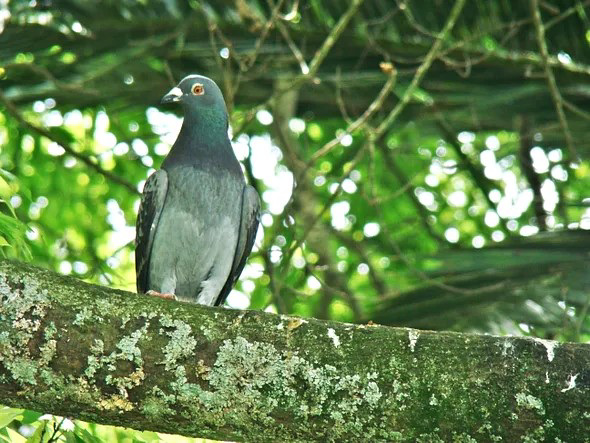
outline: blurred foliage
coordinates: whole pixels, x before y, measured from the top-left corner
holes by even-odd
[[[104,425],[90,424],[77,420],[73,421],[62,417],[41,414],[36,412],[19,409],[0,407],[0,441],[14,443],[49,443],[59,441],[64,441],[68,443],[97,443],[108,442],[131,443],[150,443],[154,442],[175,443],[205,443],[209,440],[171,435],[147,431],[138,431]]]
[[[0,199],[0,253],[104,284],[134,291],[133,230],[142,184],[164,158],[179,126],[178,110],[159,108],[158,99],[185,74],[198,73],[210,76],[222,87],[230,110],[235,149],[249,180],[263,196],[263,226],[253,255],[228,303],[232,306],[346,321],[367,321],[424,328],[516,334],[575,341],[589,341],[590,164],[589,153],[590,1],[577,0],[507,2],[499,0],[464,3],[445,0],[413,1],[367,0],[363,2],[270,0],[136,2],[132,1],[14,0],[7,5],[0,1]]]

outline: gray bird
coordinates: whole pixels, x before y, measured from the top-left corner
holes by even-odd
[[[138,292],[170,297],[174,295],[180,299],[206,305],[219,305],[223,303],[243,269],[254,242],[259,222],[260,199],[254,188],[246,184],[242,170],[234,154],[228,135],[228,115],[222,94],[215,82],[204,76],[188,75],[163,98],[161,103],[181,103],[184,113],[184,120],[178,137],[164,161],[161,168],[149,177],[143,190],[136,227],[136,271]]]

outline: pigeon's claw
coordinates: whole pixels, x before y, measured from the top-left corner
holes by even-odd
[[[152,296],[153,296],[168,300],[177,300],[177,298],[174,294],[170,293],[162,293],[152,290],[148,290],[145,295]]]

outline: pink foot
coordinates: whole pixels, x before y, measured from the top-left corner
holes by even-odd
[[[175,295],[171,293],[162,293],[152,290],[148,290],[145,295],[152,296],[153,296],[168,300],[177,300],[177,299]]]

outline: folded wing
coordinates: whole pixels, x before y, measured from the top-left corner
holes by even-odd
[[[242,195],[242,205],[238,241],[234,258],[230,274],[217,299],[215,302],[215,306],[221,305],[225,301],[235,282],[239,277],[245,265],[248,256],[253,246],[259,224],[260,216],[260,200],[258,194],[252,186],[246,185]]]
[[[158,170],[149,177],[145,184],[140,204],[136,227],[136,249],[135,253],[136,265],[136,273],[137,291],[144,294],[149,288],[149,276],[150,256],[155,234],[161,214],[163,209],[168,187],[168,178],[165,170]]]

